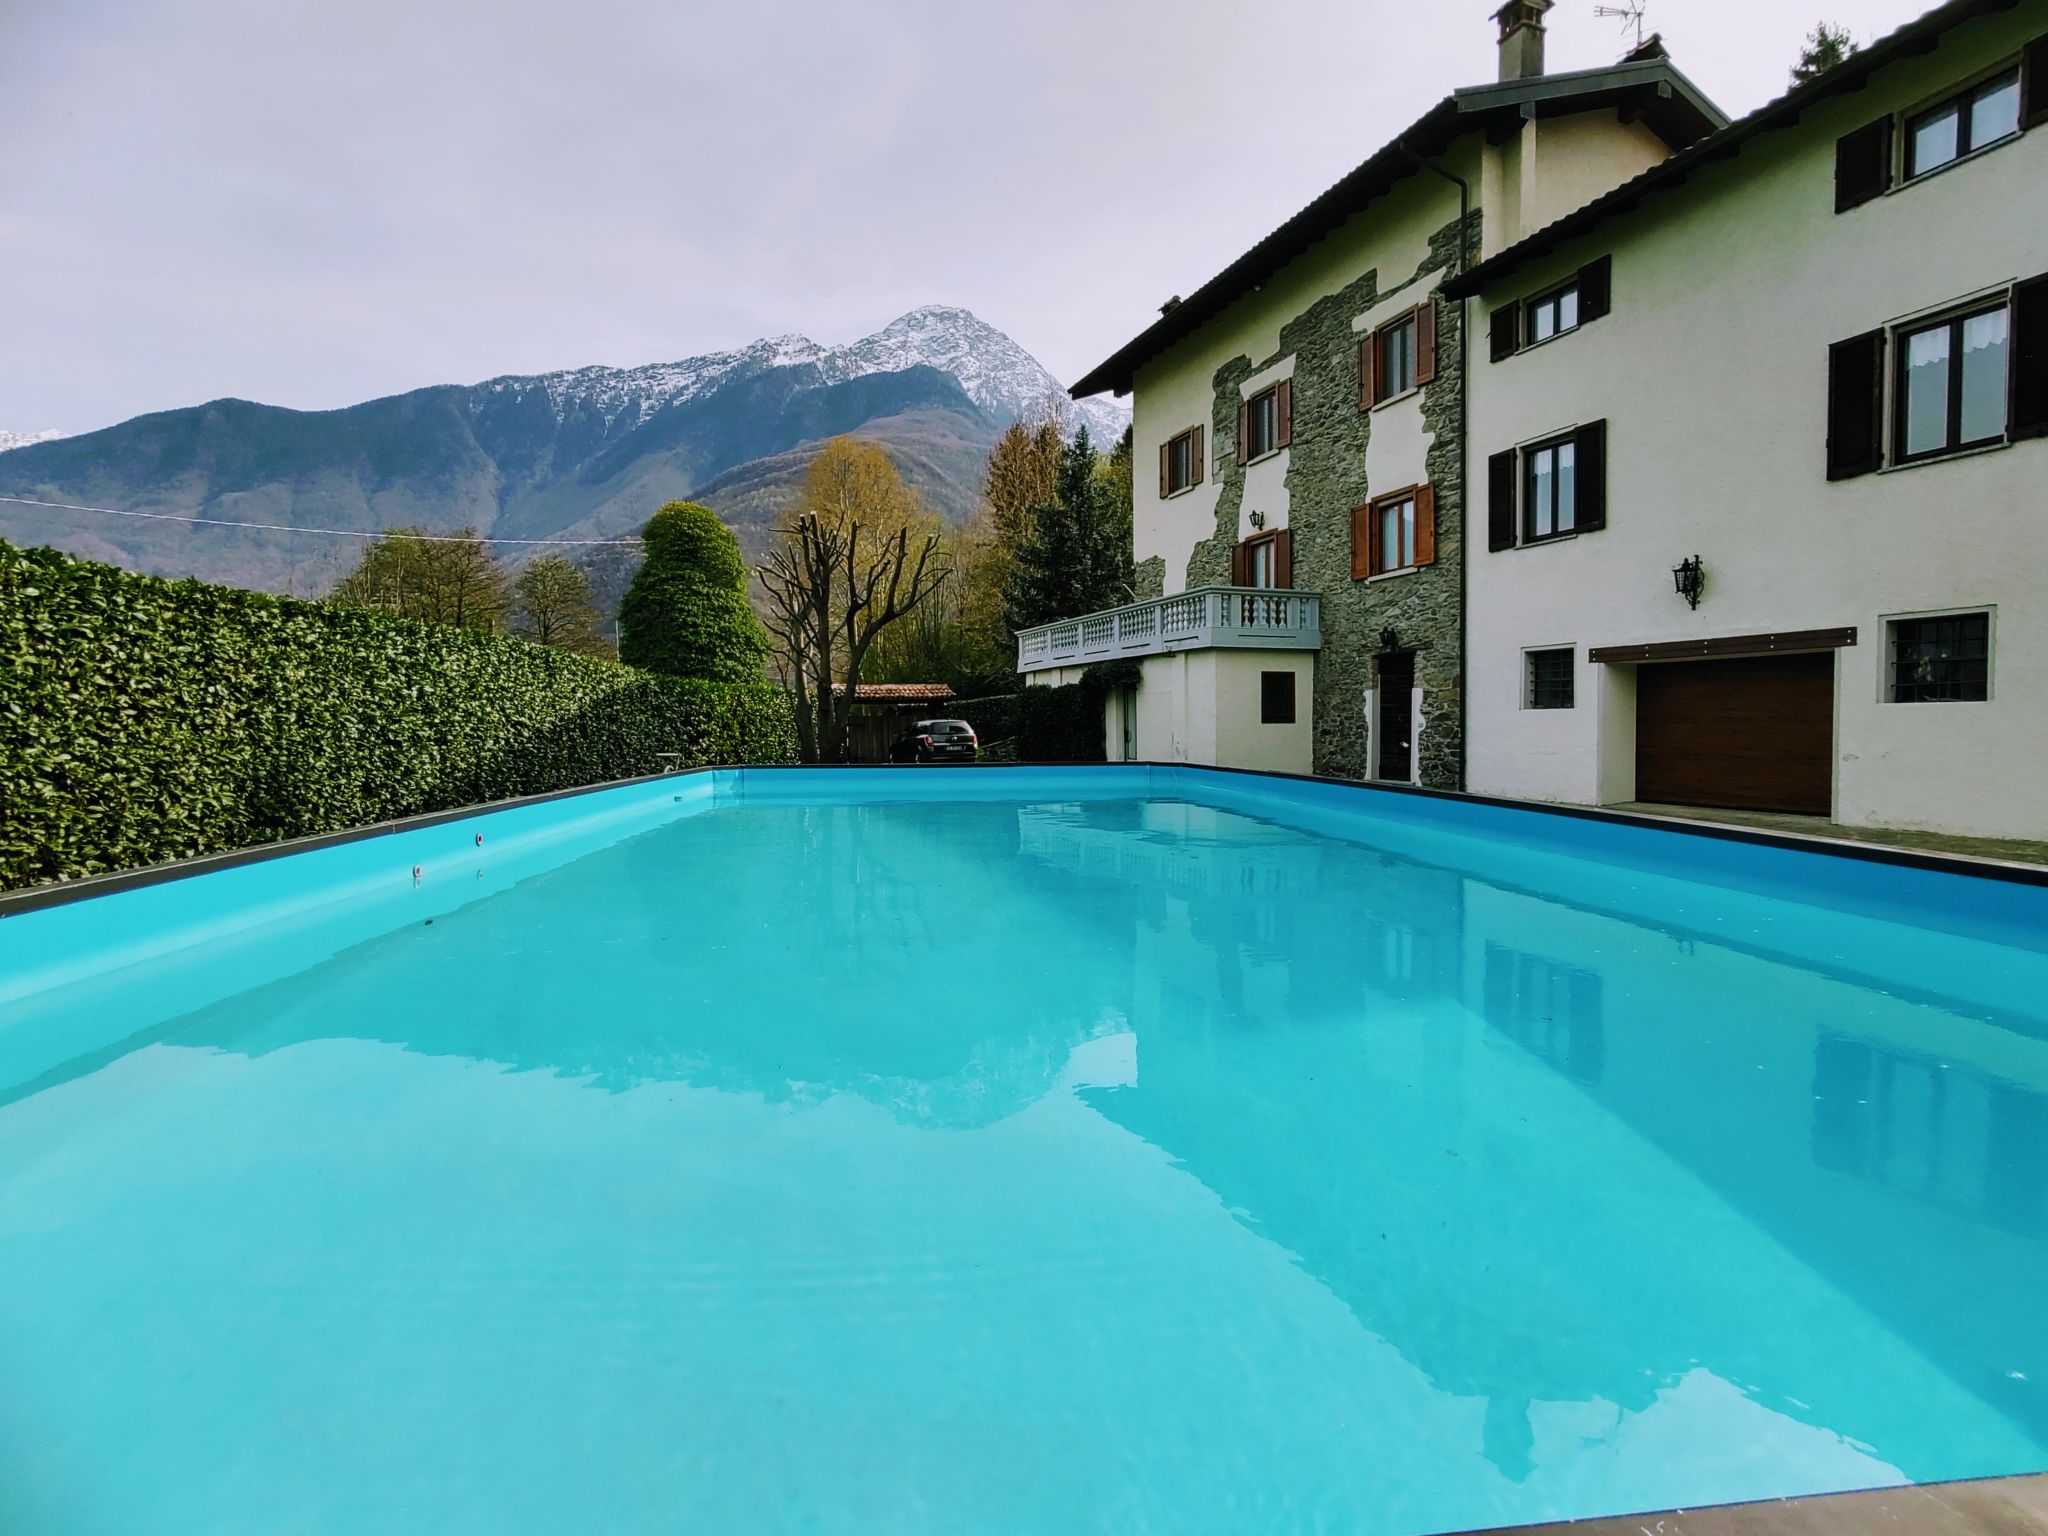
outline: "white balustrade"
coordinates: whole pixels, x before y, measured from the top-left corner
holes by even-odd
[[[1022,631],[1018,635],[1018,668],[1023,673],[1202,648],[1305,650],[1320,649],[1320,596],[1310,592],[1226,587],[1207,587]]]

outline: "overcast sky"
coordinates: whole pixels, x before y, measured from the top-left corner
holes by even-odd
[[[1070,380],[1137,331],[1168,294],[1189,291],[1455,86],[1494,78],[1493,0],[743,0],[340,0],[0,0],[0,428],[79,430],[224,395],[319,409],[422,385],[577,365],[670,360],[792,330],[843,343],[924,302],[965,304]],[[1679,67],[1734,116],[1780,92],[1803,30],[1825,15],[1867,41],[1924,10],[1923,0],[1649,0]],[[1561,0],[1551,19],[1551,68],[1586,68],[1618,57],[1625,33],[1587,0]]]

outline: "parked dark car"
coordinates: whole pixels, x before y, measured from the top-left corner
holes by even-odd
[[[892,763],[974,761],[979,756],[978,738],[971,725],[963,720],[928,720],[919,722],[892,743],[889,755]]]

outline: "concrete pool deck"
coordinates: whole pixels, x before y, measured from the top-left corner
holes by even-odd
[[[1997,839],[1912,830],[1847,825],[1814,816],[1693,807],[1632,801],[1603,808],[1619,812],[1684,822],[1712,824],[2005,863],[2048,867],[2048,840]]]
[[[1741,1504],[1696,1510],[1569,1521],[1499,1529],[1492,1536],[1864,1536],[1875,1531],[1901,1536],[2048,1536],[2048,1474],[2041,1474]]]

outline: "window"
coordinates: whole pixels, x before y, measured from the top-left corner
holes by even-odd
[[[1204,457],[1203,428],[1197,425],[1174,437],[1162,446],[1161,477],[1161,497],[1176,495],[1201,483]]]
[[[1276,451],[1280,446],[1280,430],[1279,389],[1274,387],[1254,396],[1247,402],[1246,415],[1247,439],[1244,456],[1248,459],[1256,459]]]
[[[1905,177],[1909,180],[1941,168],[1973,152],[2017,134],[2020,129],[2021,90],[2019,69],[2015,67],[1907,121]]]
[[[1889,626],[1890,650],[1890,698],[1892,702],[1937,702],[1982,701],[1988,699],[1990,626],[1988,611],[1893,620]]]
[[[1488,462],[1489,549],[1498,551],[1594,531],[1606,527],[1607,489],[1607,423],[1603,420],[1584,424],[1570,433],[1492,455]]]
[[[1433,382],[1436,375],[1437,333],[1435,304],[1433,299],[1390,320],[1362,338],[1359,345],[1359,409],[1363,412]]]
[[[1374,509],[1378,523],[1373,544],[1372,561],[1374,575],[1412,567],[1416,562],[1416,504],[1411,495],[1382,502]]]
[[[1287,589],[1292,587],[1292,562],[1291,533],[1283,529],[1258,534],[1236,545],[1232,552],[1232,586],[1268,589]]]
[[[1576,487],[1577,469],[1576,442],[1568,437],[1527,450],[1524,456],[1524,520],[1522,534],[1525,543],[1574,532],[1576,524]]]
[[[1261,673],[1261,724],[1296,724],[1296,677],[1292,671],[1266,671]]]
[[[2007,421],[2009,310],[2004,305],[1899,333],[1895,441],[1901,462],[1996,443],[2004,438]]]
[[[1412,314],[1381,329],[1377,334],[1379,377],[1378,399],[1386,400],[1416,388],[1418,355],[1416,319]]]
[[[1569,709],[1575,706],[1574,648],[1567,647],[1526,651],[1525,707],[1532,709]]]
[[[1533,297],[1504,304],[1492,312],[1490,323],[1490,353],[1495,363],[1514,356],[1517,352],[1605,317],[1611,310],[1612,258],[1604,255],[1578,269],[1569,279]]]
[[[1526,343],[1533,345],[1576,327],[1579,322],[1579,285],[1575,280],[1564,287],[1527,302],[1525,319]]]
[[[1436,523],[1435,491],[1431,485],[1423,484],[1393,492],[1355,509],[1352,514],[1352,578],[1357,581],[1416,569],[1435,563]]]
[[[1276,585],[1276,553],[1275,542],[1271,539],[1259,539],[1249,543],[1246,551],[1247,573],[1247,586],[1270,589]]]

